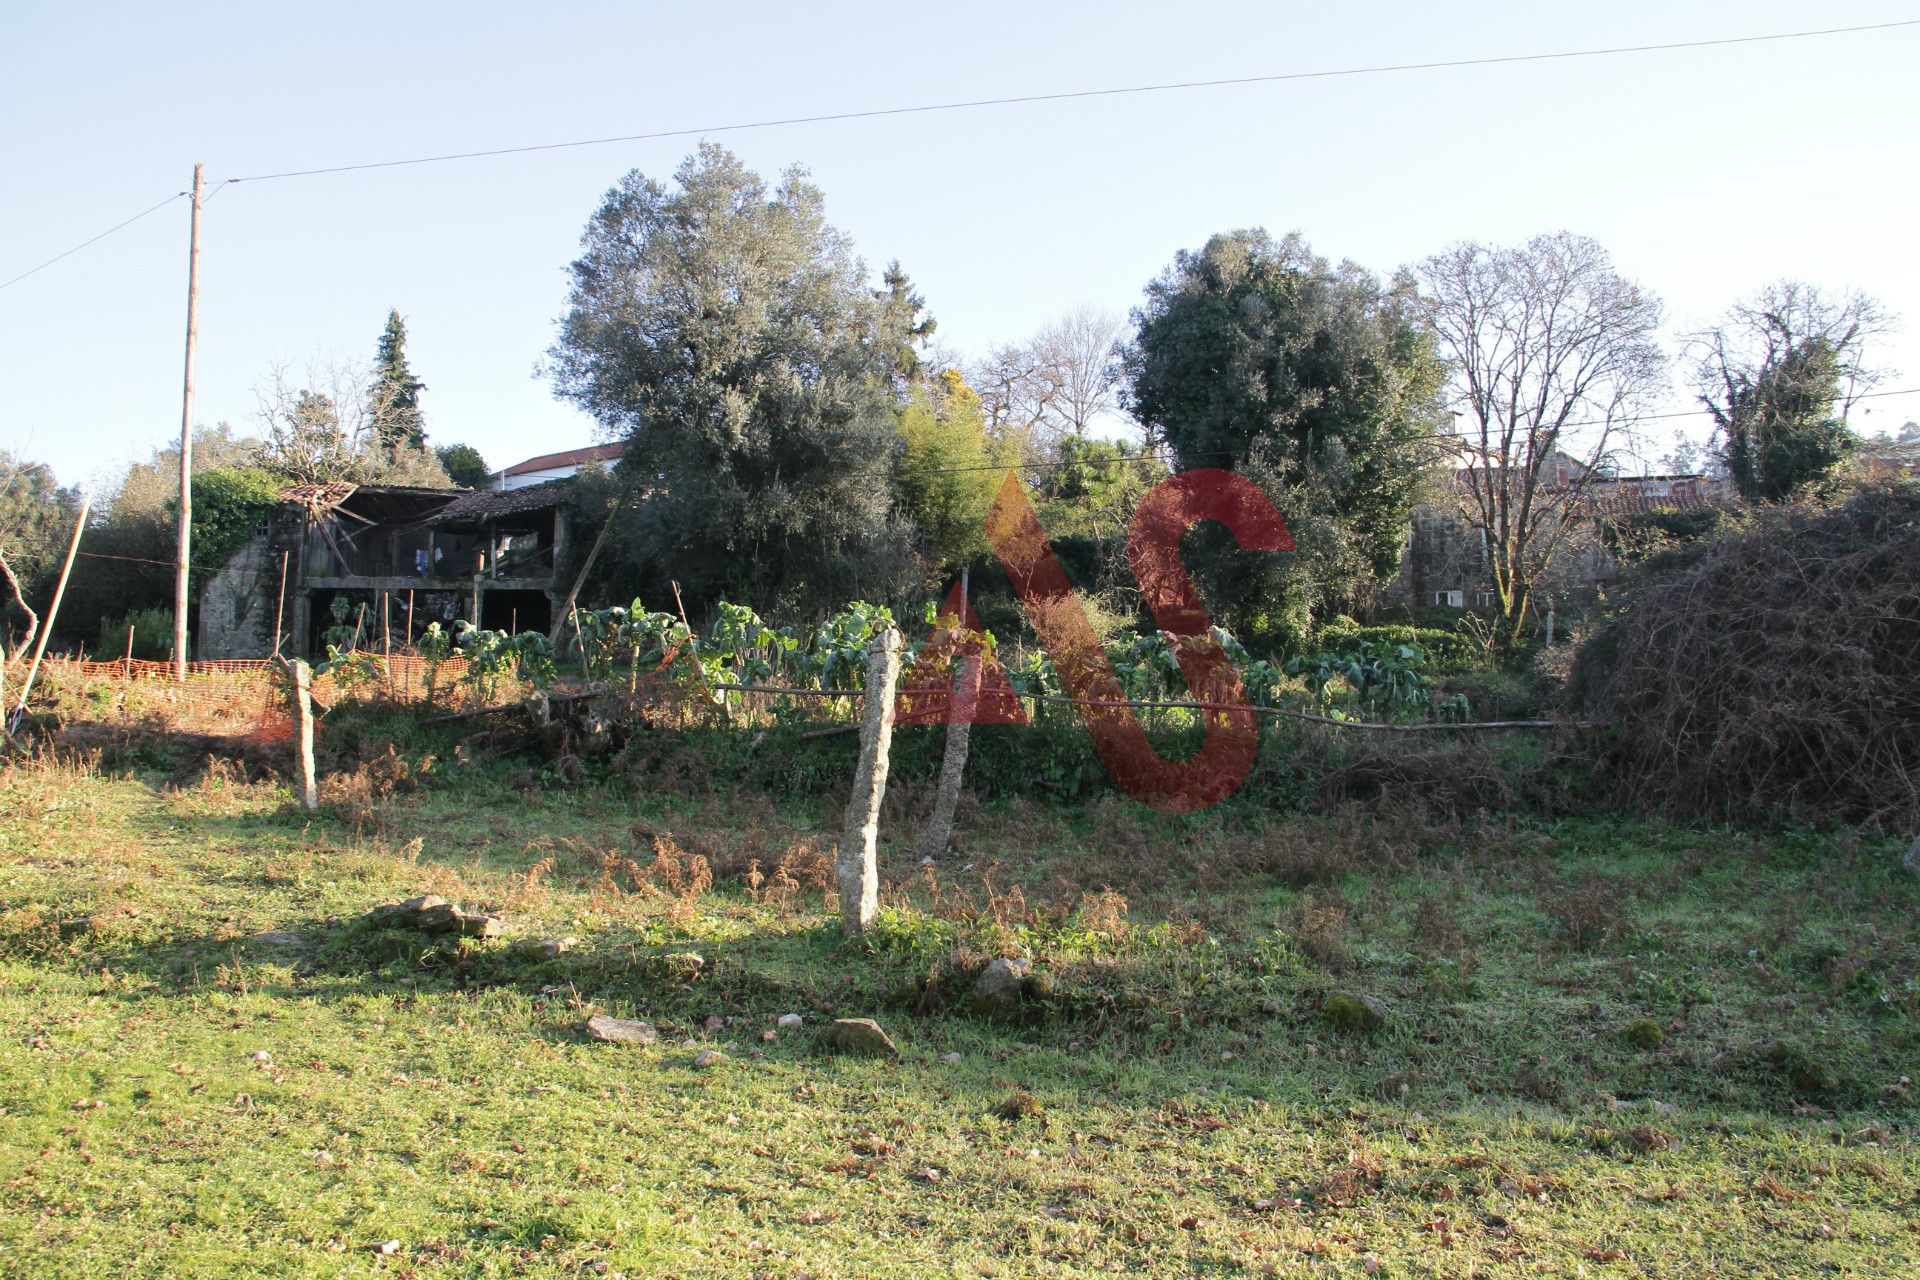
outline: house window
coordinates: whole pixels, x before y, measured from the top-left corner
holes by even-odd
[[[1457,590],[1434,592],[1434,606],[1439,607],[1464,608],[1464,592]]]
[[[1476,606],[1483,608],[1491,608],[1496,606],[1498,602],[1497,593],[1492,591],[1481,591],[1476,593]]]

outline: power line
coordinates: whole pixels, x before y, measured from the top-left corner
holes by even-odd
[[[779,118],[561,142],[499,148],[251,175],[223,180],[204,201],[233,184],[364,171],[425,164],[798,125],[967,110],[991,107],[1298,81],[1563,60],[1751,44],[1889,30],[1920,25],[1920,18],[1879,23],[1706,39],[1334,69],[1030,94]],[[188,194],[181,191],[134,216],[0,284],[3,290],[82,250]]]
[[[787,117],[589,139],[498,148],[258,174],[226,180],[231,183],[317,176],[464,160],[791,126],[976,109],[990,107],[1347,77],[1562,60],[1739,45],[1888,30],[1920,25],[1920,18],[1871,24],[1685,41],[1380,65],[1030,94]]]
[[[28,270],[0,283],[0,290],[9,287],[137,222],[189,193],[185,192],[176,192],[139,213],[76,245]]]

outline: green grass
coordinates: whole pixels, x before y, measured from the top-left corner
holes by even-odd
[[[293,812],[282,787],[28,762],[0,776],[0,1270],[16,1275],[987,1276],[1352,1274],[1899,1275],[1920,1268],[1920,1163],[1914,1144],[1919,891],[1890,842],[1850,832],[1742,833],[1609,819],[1458,818],[1412,806],[1314,817],[1237,803],[1178,820],[1110,800],[1058,811],[1012,799],[964,811],[958,854],[928,876],[910,854],[923,787],[905,775],[889,807],[889,909],[869,945],[843,943],[806,863],[830,838],[839,797],[770,799],[694,762],[655,760],[645,778],[511,789],[516,763],[444,756],[424,772],[369,771],[317,820]],[[365,928],[357,918],[376,904],[428,890],[508,915],[508,940],[447,942]],[[1032,955],[1052,986],[1010,1022],[981,1021],[965,1000],[973,968],[1011,950]],[[898,1064],[833,1055],[816,1038],[825,1018],[871,1015],[903,1046]],[[644,1049],[588,1042],[578,1028],[592,1009],[654,1020],[663,1042]],[[1337,992],[1378,1001],[1388,1022],[1373,1036],[1337,1032],[1322,1011]],[[673,891],[655,839],[683,869],[702,856],[719,883],[705,892]],[[550,962],[515,953],[513,938],[565,933],[582,946]],[[770,877],[784,854],[802,890],[749,892],[749,865]],[[1019,1092],[1040,1110],[1009,1121],[999,1111]],[[810,1027],[760,1038],[789,1010]]]

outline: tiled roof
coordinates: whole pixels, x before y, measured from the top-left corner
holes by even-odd
[[[508,476],[597,462],[611,463],[618,460],[626,450],[625,444],[609,444],[581,448],[533,457],[506,468],[501,474]]]

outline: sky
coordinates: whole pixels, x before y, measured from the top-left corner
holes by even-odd
[[[1592,236],[1668,306],[1670,346],[1763,284],[1786,277],[1874,294],[1904,320],[1878,352],[1891,388],[1920,387],[1920,261],[1914,250],[1920,27],[1761,44],[1187,90],[731,131],[732,123],[1013,95],[1704,39],[1920,18],[1920,3],[1424,3],[1002,4],[613,4],[39,5],[13,2],[0,22],[0,281],[187,187],[196,160],[215,183],[264,173],[667,130],[704,130],[766,175],[803,165],[875,274],[898,257],[926,297],[944,345],[963,353],[1019,338],[1082,303],[1125,312],[1178,251],[1236,227],[1302,232],[1317,252],[1386,272],[1463,239],[1506,244],[1560,228]],[[276,369],[370,359],[390,306],[405,317],[431,443],[471,443],[493,467],[596,440],[595,425],[539,377],[585,219],[626,169],[667,176],[702,135],[222,186],[204,208],[196,420],[255,431],[256,394]],[[51,464],[62,481],[102,487],[178,434],[189,208],[182,200],[0,292],[0,448]],[[1855,425],[1874,432],[1920,417],[1920,394],[1881,397]],[[1675,428],[1703,422],[1650,423],[1656,457]],[[1669,409],[1693,407],[1677,385]]]

